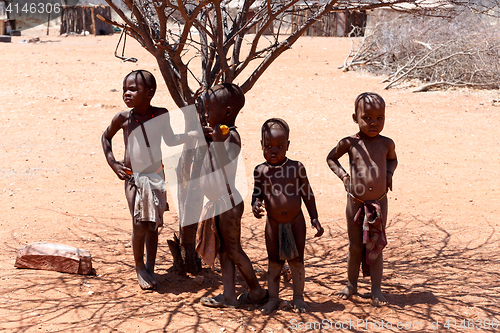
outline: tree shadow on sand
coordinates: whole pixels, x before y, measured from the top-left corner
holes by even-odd
[[[325,234],[320,238],[312,238],[313,232],[309,232],[306,247],[306,277],[305,298],[311,311],[303,314],[279,310],[268,316],[261,315],[254,306],[237,309],[213,309],[202,306],[198,300],[203,296],[214,296],[222,291],[221,272],[204,267],[201,281],[192,276],[178,276],[172,270],[172,259],[165,240],[173,235],[175,223],[166,226],[161,235],[156,273],[161,284],[158,291],[141,291],[137,284],[130,245],[130,220],[122,219],[62,214],[67,216],[68,230],[60,233],[59,242],[91,250],[96,276],[85,276],[43,271],[14,269],[13,264],[0,272],[1,284],[0,318],[4,329],[25,332],[47,327],[52,332],[109,332],[113,331],[170,332],[173,326],[178,332],[217,331],[222,327],[231,332],[262,331],[293,327],[292,322],[313,323],[358,321],[420,322],[454,320],[458,323],[464,319],[493,319],[499,317],[498,296],[500,292],[500,255],[498,251],[499,237],[497,228],[485,219],[477,223],[482,232],[408,214],[394,216],[388,223],[387,234],[389,243],[385,251],[385,268],[383,288],[391,305],[381,308],[371,307],[369,296],[369,279],[360,277],[359,295],[347,300],[339,300],[334,295],[346,282],[347,237],[344,220],[339,218],[325,223]],[[264,225],[247,214],[243,218],[242,245],[252,262],[262,285],[266,285],[267,259],[263,233]],[[292,298],[292,282],[281,283],[280,297],[289,302]],[[11,234],[11,239],[4,239],[4,248],[15,253],[16,249],[8,244],[19,244],[17,237]],[[238,276],[238,293],[246,290],[243,280]],[[395,326],[385,331],[399,331]]]
[[[499,237],[497,228],[485,218],[474,227],[459,226],[432,219],[426,219],[406,214],[395,216],[388,227],[389,246],[386,254],[385,285],[389,295],[388,299],[394,308],[408,313],[413,317],[428,320],[445,318],[450,320],[489,319],[498,318],[500,310],[497,300],[500,290],[500,275],[498,268],[500,257],[498,250]]]

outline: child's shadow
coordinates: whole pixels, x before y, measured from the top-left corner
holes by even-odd
[[[335,298],[331,297],[327,300],[323,301],[319,301],[313,300],[311,296],[315,295],[305,295],[305,300],[309,308],[307,313],[324,313],[341,312],[345,310],[345,305],[335,302]],[[295,311],[293,308],[292,301],[293,303],[292,297],[285,297],[285,299],[280,297],[280,305],[278,309],[273,312],[268,316],[272,317],[279,313],[287,312],[294,313]],[[284,280],[282,276],[280,282],[281,286],[280,290],[280,294],[285,290],[293,290],[293,285],[292,280]],[[242,309],[253,311],[263,306],[265,304],[254,305],[256,304],[247,304],[239,308]],[[322,299],[325,297],[321,297]]]
[[[205,268],[195,277],[185,274],[180,274],[171,267],[163,274],[155,274],[160,286],[156,291],[160,294],[173,294],[178,295],[187,292],[193,293],[194,294],[201,290],[205,290],[209,293],[215,291],[222,283],[220,274]]]
[[[316,302],[308,300],[309,309],[308,313],[326,313],[341,312],[345,310],[345,305],[336,302],[332,299],[322,302]]]
[[[326,313],[341,312],[345,310],[345,306],[342,304],[336,303],[332,300],[328,300],[323,302],[316,302],[306,298],[306,302],[309,308],[306,314],[319,313]],[[282,314],[285,312],[293,313],[297,312],[293,308],[292,304],[292,300],[286,300],[280,299],[280,307],[274,311],[268,316],[272,318],[273,316]],[[251,311],[257,310],[265,304],[257,305],[248,304],[238,307],[241,309]]]
[[[425,291],[427,292],[413,292],[408,294],[386,295],[391,304],[402,307],[409,306],[413,306],[419,304],[435,305],[439,303],[438,298],[431,292]]]
[[[410,306],[421,304],[434,305],[439,303],[439,301],[435,295],[431,292],[414,292],[407,294],[396,294],[384,293],[389,305],[401,307]],[[371,302],[371,298],[372,298],[370,293],[359,293],[355,296],[362,300]]]

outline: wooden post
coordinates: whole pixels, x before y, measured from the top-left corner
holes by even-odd
[[[91,29],[94,30],[90,32],[94,34],[95,35],[97,35],[97,32],[95,20],[95,13],[94,11],[95,7],[93,7],[92,6],[91,11],[92,26]]]
[[[50,11],[48,14],[47,29],[47,37],[49,34],[50,19]]]

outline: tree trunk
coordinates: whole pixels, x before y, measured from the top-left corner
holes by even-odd
[[[181,274],[187,272],[193,274],[198,274],[201,270],[201,260],[198,256],[195,250],[195,245],[197,226],[202,212],[204,196],[200,186],[200,179],[202,161],[206,153],[206,145],[204,141],[200,141],[193,147],[185,145],[177,167],[178,183],[179,217],[179,239],[174,234],[174,240],[169,242],[169,247],[174,259],[174,270]],[[190,117],[190,113],[185,113],[185,124],[186,132],[197,129],[200,121],[197,111],[195,118]]]

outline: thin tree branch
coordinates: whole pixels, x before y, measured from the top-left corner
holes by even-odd
[[[325,4],[309,19],[304,23],[304,25],[292,34],[284,41],[277,46],[265,59],[241,86],[241,89],[245,92],[249,91],[260,77],[276,58],[291,47],[306,30],[317,21],[318,18],[321,17],[330,11],[337,0],[331,0]]]

